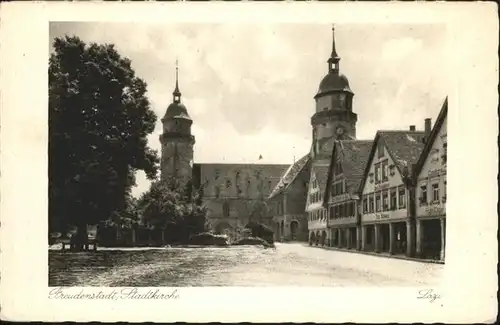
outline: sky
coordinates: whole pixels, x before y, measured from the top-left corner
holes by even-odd
[[[149,146],[160,151],[161,118],[172,101],[172,94],[175,84],[175,61],[179,61],[179,84],[183,100],[193,121],[192,132],[196,138],[194,163],[270,163],[289,164],[306,154],[310,148],[312,133],[310,119],[315,110],[314,96],[321,80],[327,72],[327,62],[332,46],[332,26],[323,24],[172,24],[69,22],[51,22],[49,29],[49,49],[55,37],[76,36],[87,42],[112,43],[121,55],[130,59],[137,76],[148,84],[148,97],[158,117],[156,129],[148,138]],[[423,130],[425,117],[435,120],[450,86],[447,64],[448,40],[445,25],[415,24],[356,24],[342,25],[335,24],[336,49],[340,57],[340,71],[347,76],[354,94],[353,111],[358,114],[357,139],[372,139],[378,129],[406,129],[412,124]],[[138,172],[134,196],[148,189],[149,183],[142,172]]]

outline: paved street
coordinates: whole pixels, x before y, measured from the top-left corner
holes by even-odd
[[[309,247],[304,244],[294,243],[292,244],[277,244],[275,249],[265,249],[258,247],[245,246],[225,248],[181,248],[113,250],[101,248],[98,252],[80,253],[63,253],[56,251],[50,251],[50,285],[89,286],[284,286],[378,286],[382,285],[395,286],[430,285],[439,282],[445,265],[424,263],[322,249],[317,247]]]

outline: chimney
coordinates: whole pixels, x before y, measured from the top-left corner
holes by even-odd
[[[426,135],[430,134],[432,126],[431,118],[426,118],[425,121],[425,131]]]
[[[432,125],[431,118],[427,118],[425,119],[424,136],[424,143],[427,143],[427,141],[429,137],[431,131]]]
[[[410,125],[409,130],[411,131],[415,131],[416,130],[415,125]]]

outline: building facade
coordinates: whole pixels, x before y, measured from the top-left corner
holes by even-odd
[[[270,164],[193,164],[195,138],[191,133],[192,120],[185,105],[181,101],[181,94],[178,82],[178,71],[176,67],[176,80],[172,103],[168,107],[162,121],[163,131],[160,136],[161,148],[161,180],[175,179],[185,183],[192,180],[192,184],[198,187],[203,186],[203,203],[208,209],[208,218],[213,231],[233,236],[251,220],[273,226],[272,215],[267,204],[266,199],[277,184],[288,165]]]
[[[310,175],[310,179],[307,194],[306,212],[308,216],[309,244],[314,245],[319,245],[323,246],[328,244],[329,237],[327,233],[327,228],[328,210],[324,207],[323,202],[326,186],[329,164],[324,161],[313,162]]]
[[[363,174],[373,143],[371,140],[340,140],[335,142],[330,164],[324,201],[325,205],[329,212],[327,223],[330,246],[351,249],[361,249],[361,230],[359,205],[360,199],[358,192],[360,184],[363,178]]]
[[[378,131],[375,137],[362,182],[360,186],[361,200],[361,250],[413,256],[414,250],[415,227],[413,206],[414,196],[411,176],[412,168],[419,158],[423,149],[424,132],[416,131],[414,126],[410,126],[410,131]]]
[[[416,255],[419,257],[444,260],[445,256],[446,223],[447,175],[447,108],[448,104],[446,99],[439,114],[432,130],[426,138],[426,144],[415,170],[414,180],[416,199]],[[427,121],[427,129],[430,129],[430,120]]]
[[[272,212],[275,234],[275,239],[281,241],[307,241],[307,215],[305,211],[306,206],[307,192],[310,174],[311,164],[311,159],[309,153],[297,161],[285,171],[280,180],[271,193],[268,198],[268,203]]]

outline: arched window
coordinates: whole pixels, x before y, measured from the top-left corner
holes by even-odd
[[[224,203],[223,201],[223,217],[229,217],[230,213],[229,202],[225,201]]]

